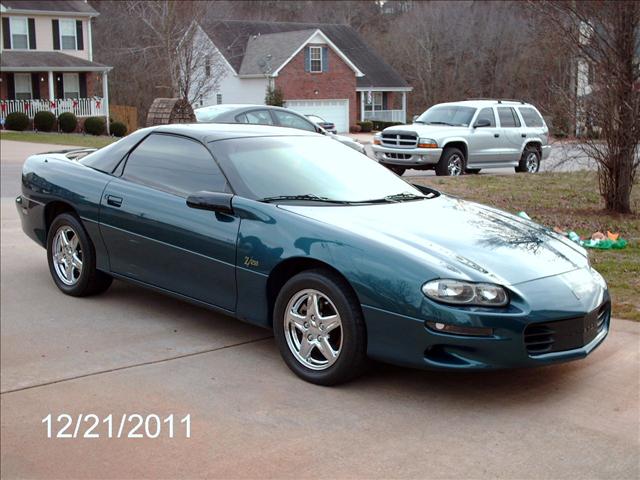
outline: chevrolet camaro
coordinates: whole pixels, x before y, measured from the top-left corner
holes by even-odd
[[[106,291],[114,278],[148,287],[272,330],[284,361],[301,378],[324,386],[346,381],[363,371],[369,358],[412,367],[469,370],[538,366],[585,357],[604,340],[609,328],[610,299],[605,280],[591,267],[585,250],[549,229],[523,218],[408,183],[376,162],[339,143],[314,133],[270,126],[201,124],[160,126],[144,129],[83,157],[72,152],[37,154],[26,159],[22,174],[22,193],[15,199],[25,233],[47,250],[48,266],[55,285],[66,295],[85,296]]]

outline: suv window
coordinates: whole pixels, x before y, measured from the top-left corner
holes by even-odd
[[[253,110],[240,115],[236,117],[236,120],[242,123],[256,124],[265,125],[275,125],[269,111],[265,110]]]
[[[534,108],[528,107],[520,107],[519,111],[527,127],[543,127],[544,123],[542,118],[538,112]]]
[[[273,112],[276,118],[281,126],[316,132],[316,128],[313,124],[299,116],[289,112],[284,111],[274,110]]]
[[[477,117],[476,122],[482,119],[485,119],[489,121],[491,127],[496,127],[495,116],[493,109],[494,108],[488,107],[488,108],[484,108],[480,110]]]
[[[201,190],[214,191],[226,191],[226,181],[222,173],[209,152],[205,147],[196,141],[173,135],[153,134],[148,137],[129,155],[124,169],[123,178],[144,185],[184,197]]]
[[[509,107],[497,107],[498,115],[500,121],[501,127],[521,127],[520,122],[513,108]]]

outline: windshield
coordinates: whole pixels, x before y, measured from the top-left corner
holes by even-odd
[[[314,122],[319,123],[326,123],[323,119],[315,115],[307,115],[308,118]]]
[[[212,122],[219,115],[223,113],[237,108],[237,106],[225,105],[221,105],[217,106],[207,107],[203,108],[194,110],[197,122],[202,123]]]
[[[286,196],[304,197],[289,200],[294,201],[309,201],[364,202],[403,194],[424,197],[422,193],[373,160],[334,140],[323,137],[300,136],[296,137],[260,137],[223,140],[209,143],[214,155],[220,163],[236,193],[257,200],[271,199]]]
[[[451,105],[442,105],[432,107],[415,120],[416,123],[422,123],[434,125],[462,126],[467,127],[470,123],[476,110],[475,108],[471,107]]]

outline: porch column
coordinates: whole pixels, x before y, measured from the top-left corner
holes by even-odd
[[[406,111],[406,91],[403,91],[402,94],[402,103],[403,119],[403,123],[405,123],[407,122]]]
[[[48,84],[49,100],[51,101],[55,101],[54,82],[53,71],[48,71]]]
[[[364,104],[365,106],[364,100],[364,96],[365,92],[361,91],[360,92],[360,120],[361,122],[365,120],[364,117],[364,110],[365,112]]]
[[[109,114],[109,109],[108,86],[108,82],[107,71],[103,71],[102,76],[103,99],[103,103],[105,111],[106,127],[107,134],[110,135]]]

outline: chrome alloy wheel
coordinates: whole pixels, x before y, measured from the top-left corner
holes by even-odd
[[[449,158],[447,167],[449,176],[458,176],[462,174],[463,168],[463,161],[459,154],[454,154]]]
[[[528,173],[536,173],[538,169],[538,158],[536,153],[532,152],[530,152],[527,156],[525,162],[525,166]]]
[[[59,228],[55,234],[52,247],[54,268],[57,276],[65,285],[72,286],[76,284],[81,276],[83,264],[83,259],[82,250],[77,233],[69,225],[64,225]]]
[[[288,347],[298,361],[304,366],[313,370],[324,370],[332,366],[337,360],[341,351],[343,338],[341,317],[332,301],[324,294],[314,289],[305,289],[293,295],[286,307],[284,322],[284,332]]]

